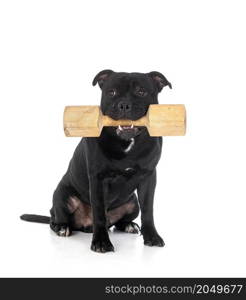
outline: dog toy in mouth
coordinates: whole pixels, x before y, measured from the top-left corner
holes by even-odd
[[[147,114],[138,120],[115,120],[107,116],[102,114],[99,106],[65,106],[63,122],[65,135],[69,137],[99,137],[104,126],[116,126],[118,132],[122,131],[125,132],[137,130],[137,126],[139,127],[143,126],[147,127],[150,136],[181,136],[185,135],[186,129],[186,113],[185,106],[181,104],[177,105],[157,104],[153,104],[149,106]]]

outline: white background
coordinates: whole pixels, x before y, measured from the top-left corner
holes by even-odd
[[[246,276],[246,236],[245,232],[246,198],[245,186],[246,160],[245,125],[246,105],[246,82],[245,1],[152,0],[91,1],[9,1],[0,1],[0,47],[1,159],[0,270],[0,276],[174,276]],[[51,206],[52,193],[66,168],[79,139],[64,137],[62,123],[64,105],[98,104],[100,99],[100,89],[91,85],[93,77],[104,67],[119,71],[149,72],[154,70],[162,72],[173,85],[173,90],[164,89],[159,98],[160,103],[185,103],[188,115],[188,128],[186,136],[164,138],[163,154],[158,169],[158,183],[155,200],[155,212],[156,226],[166,243],[165,248],[150,248],[143,245],[141,236],[111,232],[110,236],[115,248],[115,253],[103,254],[93,253],[90,249],[91,234],[79,233],[67,239],[59,238],[52,233],[47,225],[26,223],[19,220],[21,213],[37,213],[47,215]]]

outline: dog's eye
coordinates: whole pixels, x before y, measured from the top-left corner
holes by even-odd
[[[107,93],[108,96],[113,97],[116,95],[116,90],[112,89],[110,90],[108,90]]]
[[[147,91],[142,87],[137,87],[136,90],[136,94],[141,97],[143,97],[147,95]]]

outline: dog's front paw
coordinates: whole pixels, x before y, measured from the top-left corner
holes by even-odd
[[[150,237],[144,239],[144,245],[150,246],[154,246],[163,247],[165,244],[162,238],[157,234],[157,235]]]
[[[103,253],[107,252],[114,251],[114,248],[111,242],[110,241],[107,230],[105,228],[97,230],[95,233],[94,233],[91,246],[91,250],[92,250],[99,253]]]
[[[96,238],[92,240],[91,249],[92,250],[99,253],[103,253],[107,252],[114,251],[114,248],[112,244],[109,239]]]
[[[147,229],[143,229],[141,230],[142,232],[144,241],[144,245],[151,246],[163,247],[165,244],[163,240],[156,231],[157,230]]]

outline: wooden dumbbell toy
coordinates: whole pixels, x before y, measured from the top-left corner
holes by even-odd
[[[146,126],[150,136],[180,136],[185,135],[186,127],[186,113],[184,105],[153,104],[149,106],[147,114],[138,120],[114,120],[107,116],[102,114],[99,106],[66,106],[64,112],[64,131],[66,136],[71,137],[99,137],[104,126]]]

